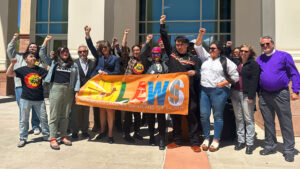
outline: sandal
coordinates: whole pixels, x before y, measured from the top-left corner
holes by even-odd
[[[65,145],[68,146],[72,146],[72,142],[65,137],[62,137],[60,143]]]
[[[212,144],[210,145],[209,150],[210,152],[214,152],[218,150],[219,148],[219,141],[217,140],[213,140]]]
[[[60,150],[60,148],[56,140],[56,138],[52,138],[51,140],[50,138],[50,147],[54,150]]]
[[[209,139],[205,139],[202,144],[201,146],[203,151],[207,151],[208,149],[209,143]]]

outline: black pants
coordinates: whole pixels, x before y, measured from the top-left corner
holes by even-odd
[[[159,135],[161,139],[165,137],[166,129],[166,121],[165,114],[158,114],[157,113]],[[150,136],[153,136],[154,135],[155,125],[155,116],[156,114],[152,113],[147,113],[143,114],[146,115],[148,126]]]
[[[125,117],[124,121],[123,130],[125,135],[129,135],[130,131],[130,127],[132,123],[132,115],[134,115],[134,132],[139,134],[140,130],[141,114],[138,112],[125,112]]]
[[[100,130],[100,108],[96,107],[93,107],[94,117],[94,127],[92,127],[96,130]]]
[[[189,137],[191,145],[192,146],[199,146],[200,144],[198,133],[198,126],[199,124],[195,113],[198,111],[196,110],[197,106],[196,99],[192,97],[197,95],[193,94],[195,92],[190,92],[189,103],[189,108],[187,118],[189,130]],[[182,138],[181,133],[182,135],[181,125],[182,115],[176,115],[172,114],[171,117],[173,121],[173,130],[174,142],[177,144],[182,144]]]
[[[122,122],[121,111],[119,110],[115,110],[115,127],[116,125],[117,129],[121,129],[122,131]]]

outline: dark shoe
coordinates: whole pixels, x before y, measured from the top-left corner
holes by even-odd
[[[262,155],[266,155],[275,154],[276,152],[274,150],[265,148],[259,152],[261,156]]]
[[[112,144],[113,142],[114,144],[114,141],[113,137],[108,137],[108,143]]]
[[[173,142],[167,145],[168,150],[169,149],[173,149],[181,146],[179,145],[174,142]]]
[[[65,137],[62,137],[60,143],[65,145],[68,146],[72,146],[72,142]]]
[[[70,136],[74,139],[77,139],[78,138],[78,134],[76,133],[72,133],[72,136]]]
[[[248,146],[247,144],[246,149],[246,154],[252,154],[253,152],[253,146],[251,145]]]
[[[99,140],[106,136],[106,135],[105,131],[104,133],[100,133],[96,138],[96,140]]]
[[[159,142],[159,150],[164,150],[165,148],[165,142],[162,138]]]
[[[99,130],[100,129],[94,126],[92,129],[92,132],[98,132]]]
[[[135,140],[133,139],[134,138],[129,135],[125,135],[124,138],[124,140],[130,143],[135,143]]]
[[[285,161],[289,162],[293,162],[294,160],[294,154],[290,153],[288,154],[284,154],[285,160]]]
[[[26,140],[20,140],[17,146],[18,147],[20,148],[25,146],[26,142]]]
[[[134,133],[133,137],[139,140],[143,140],[143,137],[139,135],[141,134],[137,133]]]
[[[239,142],[235,145],[234,150],[240,150],[244,148],[245,147],[245,143],[241,143]]]
[[[149,145],[155,145],[155,137],[154,136],[150,136],[149,143]]]
[[[198,146],[191,146],[191,149],[195,152],[201,152],[201,148]]]
[[[86,132],[85,132],[81,134],[83,135],[82,136],[86,138],[91,136]]]

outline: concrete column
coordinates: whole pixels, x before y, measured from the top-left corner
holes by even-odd
[[[5,73],[8,65],[10,63],[7,57],[6,51],[7,47],[7,45],[11,39],[14,33],[17,32],[18,14],[18,0],[1,0],[0,3],[0,94],[1,96],[5,95],[9,95],[13,94],[13,90],[14,86],[13,82],[13,78],[8,78]]]
[[[260,53],[259,38],[261,35],[262,20],[261,19],[262,14],[261,11],[262,11],[261,6],[261,0],[233,0],[232,7],[233,11],[232,12],[233,25],[232,23],[233,31],[233,42],[235,42],[234,46],[239,46],[244,43],[250,44],[254,49],[257,54],[259,54]]]
[[[24,1],[25,0],[21,1],[21,8],[20,25],[20,47],[19,51],[21,52],[25,52],[26,49],[30,42],[30,30],[32,21],[31,20],[31,11],[36,9],[32,9],[32,0],[28,0]]]

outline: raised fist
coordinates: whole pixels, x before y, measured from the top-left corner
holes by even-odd
[[[147,36],[147,40],[148,42],[152,40],[153,36],[154,35],[150,34],[148,35]]]
[[[47,35],[45,39],[45,41],[50,41],[52,38],[52,36],[48,35]]]
[[[11,64],[16,64],[17,63],[17,59],[15,58],[11,60]]]
[[[200,34],[205,34],[206,30],[205,28],[200,28],[199,31]]]
[[[91,29],[89,26],[86,26],[84,27],[85,33],[90,33]]]
[[[124,34],[128,34],[130,32],[130,28],[129,30],[128,28],[124,30]]]
[[[232,45],[232,41],[227,41],[226,43],[226,47],[230,47]]]
[[[166,15],[162,15],[160,20],[160,24],[164,24],[166,19]]]
[[[19,34],[17,33],[15,33],[13,37],[14,40],[17,40],[19,38]]]

